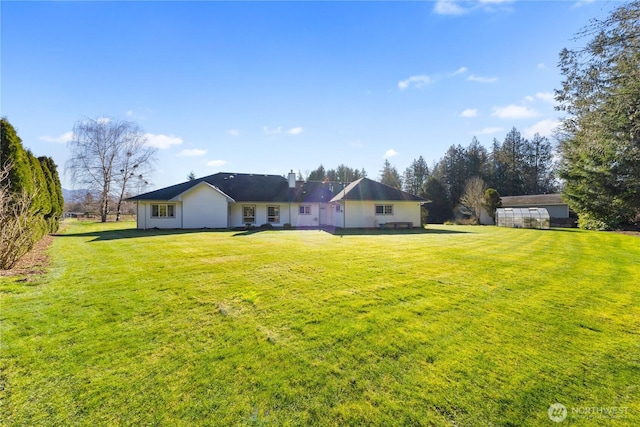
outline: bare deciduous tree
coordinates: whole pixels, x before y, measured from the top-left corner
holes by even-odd
[[[460,199],[460,203],[463,213],[470,216],[474,221],[479,222],[484,202],[484,193],[486,188],[486,184],[482,178],[475,176],[466,181],[463,194]]]
[[[68,142],[71,153],[71,157],[66,166],[66,171],[70,174],[75,186],[87,189],[100,195],[100,206],[99,210],[102,222],[106,222],[109,206],[110,196],[114,195],[117,199],[117,208],[119,213],[121,203],[131,185],[138,180],[145,180],[145,174],[149,173],[152,166],[155,149],[146,145],[146,138],[136,123],[105,118],[83,120],[78,122],[74,126],[72,140]]]

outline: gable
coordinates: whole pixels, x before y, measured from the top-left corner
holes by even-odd
[[[414,201],[425,202],[426,200],[422,198],[392,187],[367,178],[362,178],[348,185],[344,190],[339,192],[332,198],[331,202],[343,200],[376,201]]]
[[[207,196],[212,194],[221,198],[225,198],[227,202],[234,202],[235,200],[226,194],[218,188],[204,181],[203,181],[189,188],[180,194],[170,199],[170,201],[180,201],[186,198],[190,197]]]
[[[284,177],[273,175],[222,173],[212,175],[145,193],[129,198],[130,201],[154,200],[174,200],[198,185],[207,184],[215,188],[237,202],[285,202],[290,200],[290,191],[288,187],[288,182]]]

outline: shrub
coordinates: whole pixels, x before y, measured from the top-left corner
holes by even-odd
[[[595,218],[587,213],[579,214],[578,223],[578,227],[582,229],[590,230],[603,231],[608,231],[613,230],[618,228],[619,224],[615,223],[608,223],[603,220]]]

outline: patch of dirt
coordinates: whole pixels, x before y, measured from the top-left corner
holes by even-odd
[[[640,237],[640,231],[618,231],[617,233],[634,236],[639,237]]]
[[[0,270],[0,277],[21,276],[27,276],[27,277],[44,273],[49,263],[49,257],[47,253],[47,249],[51,244],[55,236],[51,235],[45,235],[40,241],[36,243],[33,249],[20,258],[14,267],[8,270]]]

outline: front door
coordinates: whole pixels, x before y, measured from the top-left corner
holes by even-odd
[[[320,226],[324,226],[329,225],[329,209],[327,205],[325,204],[321,204],[319,208],[319,224]]]

